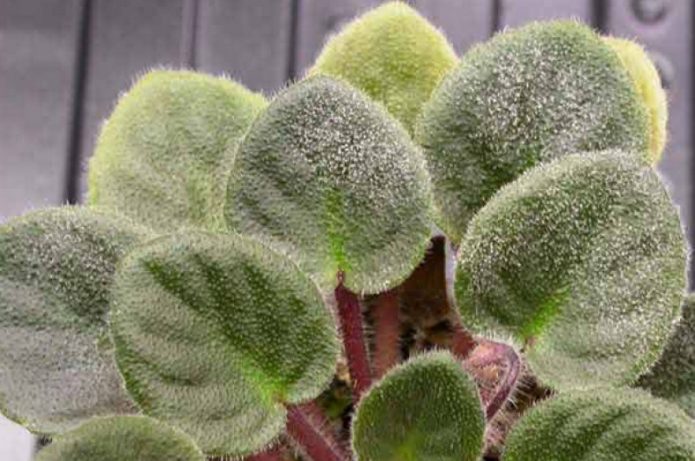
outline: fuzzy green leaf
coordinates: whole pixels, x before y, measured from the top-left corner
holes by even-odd
[[[652,397],[647,392],[631,389],[606,390],[576,391],[561,394],[533,408],[516,424],[507,438],[502,461],[575,461],[580,460],[603,461],[692,461],[695,457],[695,425],[678,407],[666,401]]]
[[[402,128],[379,106],[348,85],[327,77],[313,77],[291,87],[279,95],[253,124],[239,150],[228,190],[227,218],[229,225],[243,233],[258,236],[289,255],[325,289],[335,287],[337,271],[345,271],[347,287],[358,292],[377,292],[403,281],[419,262],[429,240],[431,211],[429,180],[422,155]]]
[[[264,98],[229,80],[187,71],[156,70],[150,72],[138,80],[121,99],[103,128],[89,166],[88,203],[124,214],[160,232],[167,232],[186,227],[199,227],[216,230],[224,229],[222,213],[228,176],[239,141],[254,118],[266,105]]]
[[[430,352],[416,357],[390,371],[361,400],[354,419],[352,445],[359,461],[473,461],[480,459],[483,442],[485,420],[476,384],[464,371],[461,364],[449,352]]]
[[[242,236],[188,233],[159,239],[130,253],[117,273],[111,321],[119,368],[125,376],[127,388],[146,414],[163,420],[189,433],[207,454],[242,456],[257,451],[273,441],[284,430],[286,410],[283,404],[294,404],[314,398],[326,387],[333,375],[339,349],[334,320],[315,285],[286,258],[269,250],[256,241]]]
[[[464,322],[481,330],[491,329],[514,335],[520,341],[528,343],[526,355],[533,371],[547,384],[560,389],[601,384],[630,384],[655,362],[664,346],[677,316],[685,285],[686,247],[678,215],[656,173],[631,155],[613,151],[569,155],[534,168],[500,190],[474,218],[460,247],[460,264],[457,270],[456,295]]]
[[[656,164],[660,160],[666,143],[668,110],[667,109],[667,96],[662,86],[661,79],[656,67],[649,57],[646,51],[638,44],[629,40],[612,37],[604,37],[606,42],[618,55],[625,68],[632,79],[638,94],[644,103],[648,117],[649,151],[649,159],[652,164]]]
[[[673,401],[682,407],[691,417],[695,418],[695,295],[690,294],[684,298],[681,319],[670,338],[662,355],[652,369],[638,380],[639,386],[648,389],[655,395]]]
[[[114,361],[112,346],[108,336],[107,316],[109,308],[109,293],[116,265],[128,249],[147,236],[144,232],[123,219],[78,207],[63,207],[33,212],[0,225],[0,407],[5,414],[36,432],[53,433],[72,427],[92,416],[134,411],[134,407],[123,386]]]
[[[344,79],[384,105],[389,112],[404,125],[409,132],[413,131],[415,120],[434,89],[441,79],[457,62],[456,54],[444,36],[414,9],[401,2],[391,2],[372,10],[350,23],[338,34],[330,39],[323,49],[309,75],[326,75]]]
[[[67,433],[60,436],[38,454],[37,461],[205,461],[205,457],[188,436],[151,418],[140,416],[114,416],[105,418],[96,418]]]
[[[489,41],[470,50],[457,68],[447,75],[426,104],[416,129],[416,140],[424,147],[433,180],[435,199],[440,215],[439,224],[454,241],[460,240],[470,219],[499,188],[533,165],[570,153],[620,147],[646,159],[648,128],[645,108],[617,55],[588,27],[572,21],[556,21],[534,24],[499,34]]]

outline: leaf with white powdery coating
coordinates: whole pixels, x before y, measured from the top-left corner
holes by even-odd
[[[380,103],[412,133],[417,116],[440,80],[458,61],[456,54],[444,35],[411,7],[401,1],[388,3],[372,10],[354,20],[336,35],[330,38],[310,71],[308,75],[325,75],[341,78],[358,88]]]
[[[646,160],[649,129],[646,110],[619,58],[599,35],[586,26],[574,21],[553,21],[532,24],[500,34],[467,52],[458,66],[446,76],[425,105],[416,127],[416,141],[423,146],[430,169],[439,215],[438,224],[455,243],[460,240],[470,219],[498,189],[534,165],[570,153],[611,148],[625,149]]]
[[[240,139],[254,118],[267,104],[263,97],[230,80],[188,71],[154,70],[141,77],[119,101],[103,128],[89,165],[88,203],[129,216],[159,232],[171,232],[185,227],[202,228],[218,231],[225,228],[222,214],[228,177]]]
[[[400,125],[387,114],[384,109],[345,83],[326,77],[312,77],[290,87],[276,97],[250,128],[239,150],[229,185],[226,217],[230,227],[246,234],[257,236],[275,248],[289,255],[325,290],[335,288],[337,272],[345,272],[345,286],[356,292],[374,293],[396,285],[407,277],[420,261],[429,241],[431,208],[430,184],[423,156]]]
[[[111,321],[119,368],[125,376],[127,388],[146,414],[160,419],[189,433],[202,449],[210,455],[244,456],[260,450],[275,440],[285,427],[286,405],[300,403],[317,397],[333,377],[339,348],[334,320],[314,283],[289,260],[250,238],[234,235],[188,233],[158,239],[131,252],[117,272]]]
[[[692,461],[695,457],[695,426],[685,413],[672,403],[652,397],[645,390],[623,389],[576,391],[561,394],[532,408],[513,428],[507,438],[502,461],[575,461],[580,460],[603,461]]]
[[[475,382],[467,375],[462,366],[450,353],[441,351],[422,354],[391,370],[362,398],[356,411],[353,427],[352,445],[359,461],[474,461],[480,458],[485,427],[485,418]]]
[[[147,237],[147,233],[125,219],[77,207],[64,207],[37,211],[11,220],[0,226],[0,407],[6,415],[36,432],[51,434],[71,428],[92,416],[132,412],[136,409],[123,387],[121,376],[116,367],[108,334],[107,316],[109,309],[110,291],[117,263],[129,249]]]
[[[205,461],[204,455],[189,437],[183,433],[173,429],[154,419],[143,416],[114,416],[92,419],[74,430],[58,437],[48,446],[42,449],[37,456],[37,461]]]
[[[460,249],[460,263],[457,269],[455,291],[464,324],[482,331],[491,329],[513,335],[518,341],[527,343],[526,356],[533,372],[547,385],[561,390],[576,387],[631,384],[657,360],[677,319],[686,281],[686,245],[678,214],[656,172],[631,155],[613,151],[569,155],[536,167],[501,189],[472,220]]]

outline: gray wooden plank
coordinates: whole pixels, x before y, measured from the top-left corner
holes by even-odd
[[[613,35],[634,39],[643,45],[655,57],[661,71],[662,81],[667,89],[669,107],[668,138],[666,150],[658,168],[668,185],[675,203],[680,207],[681,217],[688,230],[691,246],[695,241],[695,230],[693,224],[692,175],[694,166],[691,159],[693,151],[692,124],[693,110],[692,106],[693,90],[693,50],[693,3],[689,0],[678,0],[651,2],[612,0],[606,4],[606,31]],[[640,3],[644,9],[639,9]]]
[[[349,21],[381,3],[381,0],[352,0],[336,1],[314,0],[298,0],[297,23],[297,45],[295,51],[295,60],[298,78],[302,76],[313,63],[329,37],[337,32]]]
[[[499,0],[500,4],[499,11],[499,28],[519,26],[531,21],[556,19],[565,18],[576,18],[588,24],[593,24],[593,0]]]
[[[102,121],[109,115],[119,94],[129,88],[135,78],[149,69],[162,66],[178,67],[181,60],[184,0],[93,0],[86,87],[81,151],[82,174],[80,179],[82,194],[86,190],[84,170],[93,150]]]
[[[493,0],[470,0],[466,1],[456,0],[413,0],[412,4],[437,27],[442,30],[459,54],[463,53],[474,44],[485,40],[491,36],[496,21],[494,4]]]
[[[0,0],[0,137],[2,144],[0,151],[0,220],[19,214],[29,209],[63,202],[67,171],[69,135],[72,111],[73,84],[80,15],[82,0]]]
[[[292,0],[238,0],[231,2],[227,0],[205,0],[199,2],[198,23],[196,38],[196,65],[201,70],[216,74],[225,73],[253,90],[273,91],[281,87],[288,77],[292,40]]]

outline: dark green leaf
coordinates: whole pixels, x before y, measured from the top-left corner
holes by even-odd
[[[284,404],[295,404],[317,397],[330,381],[334,372],[339,348],[334,321],[315,285],[290,261],[251,239],[232,235],[189,233],[159,239],[130,253],[119,269],[114,290],[114,311],[111,319],[119,366],[126,379],[127,388],[145,412],[189,433],[206,453],[237,456],[253,453],[273,441],[284,429],[286,412]]]

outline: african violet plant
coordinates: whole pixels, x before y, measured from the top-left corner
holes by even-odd
[[[140,78],[120,100],[103,128],[89,168],[88,204],[35,211],[0,226],[0,402],[5,415],[55,440],[38,454],[39,461],[200,461],[205,459],[413,461],[520,460],[695,460],[695,299],[684,294],[687,250],[678,214],[653,166],[665,146],[666,101],[653,65],[638,44],[602,36],[574,21],[539,23],[499,34],[458,59],[441,33],[403,3],[389,3],[362,16],[331,38],[307,75],[269,100],[227,79],[186,71],[155,70]]]

